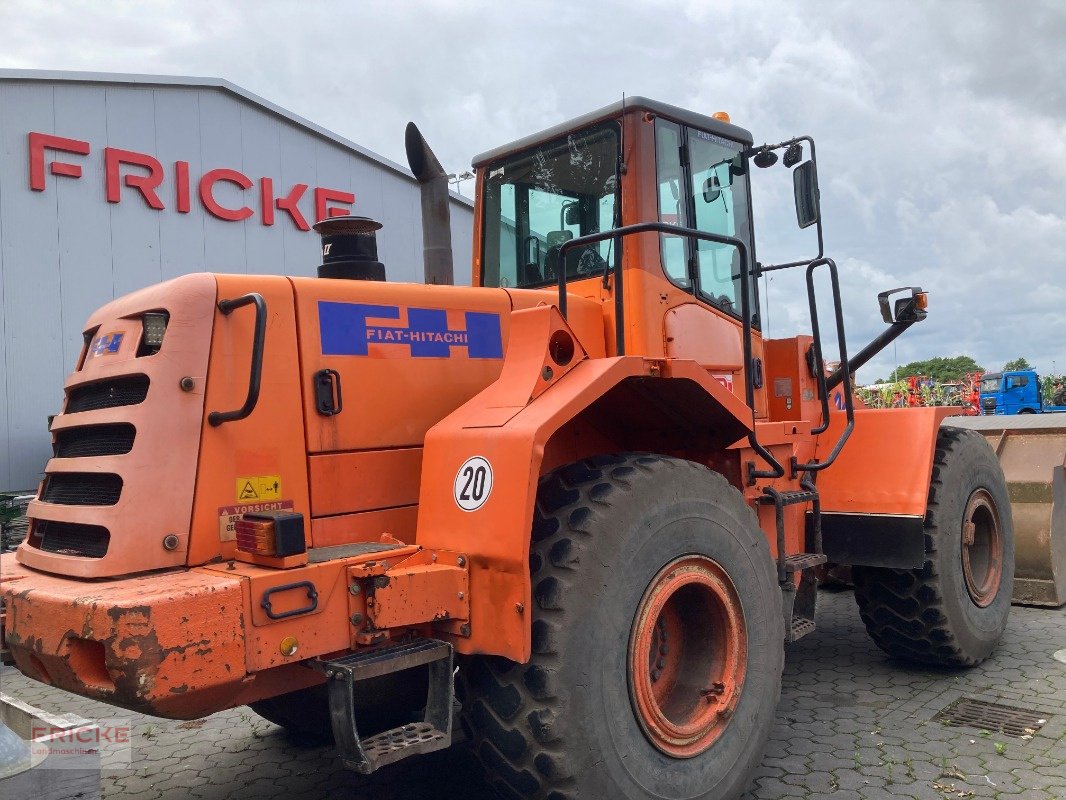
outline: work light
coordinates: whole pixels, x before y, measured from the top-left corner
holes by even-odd
[[[166,332],[169,316],[166,312],[148,312],[142,315],[142,339],[141,346],[152,353],[157,352],[161,346]]]

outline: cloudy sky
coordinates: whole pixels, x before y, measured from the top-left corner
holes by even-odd
[[[930,317],[859,374],[866,381],[889,374],[895,361],[968,353],[988,369],[1023,354],[1042,371],[1066,371],[1066,36],[1066,5],[1050,0],[963,2],[737,2],[722,0],[616,2],[482,2],[475,0],[304,2],[157,2],[0,0],[0,67],[194,75],[224,78],[403,164],[403,124],[417,120],[450,172],[465,169],[474,154],[630,95],[641,94],[703,112],[726,110],[760,142],[808,132],[817,140],[827,250],[840,266],[849,339],[853,352],[881,328],[874,295],[881,290],[916,283],[931,292]],[[756,175],[755,202],[760,261],[791,260],[809,253],[812,243],[795,229],[789,175],[780,168]],[[770,335],[783,336],[810,329],[800,275],[780,274],[768,287]]]

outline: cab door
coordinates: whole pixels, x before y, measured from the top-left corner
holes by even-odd
[[[664,316],[664,337],[668,357],[694,359],[739,397],[745,397],[742,334],[741,256],[737,247],[664,234],[661,241],[663,267],[670,280],[689,294],[692,300],[670,308]],[[749,271],[755,262],[747,166],[743,153],[744,144],[701,130],[660,118],[655,121],[660,221],[738,238],[748,244]],[[753,358],[761,368],[763,357],[756,280],[748,273],[748,310],[753,328]],[[757,374],[755,398],[757,416],[765,415],[765,391]]]
[[[1017,413],[1023,408],[1031,408],[1034,404],[1030,395],[1028,376],[1020,374],[1011,374],[1005,377],[1006,388],[1005,397],[1005,403],[1009,413]]]

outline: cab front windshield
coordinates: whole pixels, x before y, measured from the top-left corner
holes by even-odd
[[[484,203],[482,282],[485,286],[527,288],[542,287],[557,282],[559,271],[559,248],[570,239],[618,227],[619,189],[617,174],[618,156],[618,127],[612,122],[561,137],[486,168]],[[568,251],[565,268],[568,281],[598,275],[616,262],[618,246],[611,240]]]
[[[981,391],[987,393],[996,393],[999,389],[1000,380],[999,376],[991,378],[984,378],[981,382]]]

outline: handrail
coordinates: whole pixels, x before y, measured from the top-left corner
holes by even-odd
[[[807,263],[806,280],[812,324],[816,379],[818,383],[822,414],[822,424],[810,430],[813,436],[826,432],[830,423],[829,394],[822,352],[820,328],[813,279],[814,270],[822,265],[829,268],[833,298],[833,303],[840,361],[842,365],[848,365],[848,360],[837,266],[832,258],[822,257]],[[854,405],[850,371],[844,369],[842,378],[844,399],[847,422],[844,430],[827,458],[822,461],[814,460],[801,464],[793,463],[793,471],[817,472],[829,467],[836,459],[854,428]]]
[[[213,428],[227,422],[243,419],[249,416],[255,408],[259,396],[263,361],[266,327],[266,306],[264,298],[258,293],[252,292],[233,299],[220,300],[217,305],[221,313],[228,316],[233,310],[248,305],[255,305],[255,320],[248,390],[244,404],[237,410],[221,412],[212,410],[208,417],[208,422]]]
[[[752,346],[752,335],[749,284],[751,278],[747,245],[741,239],[660,222],[643,222],[572,239],[560,245],[557,270],[559,299],[558,306],[563,317],[567,319],[566,265],[565,254],[571,250],[610,239],[616,242],[616,251],[620,250],[620,239],[629,235],[651,232],[674,235],[736,247],[740,255],[741,304],[744,362],[745,399],[752,415],[752,423],[748,436],[749,446],[772,467],[767,471],[750,470],[749,477],[779,478],[785,475],[785,469],[767,449],[758,443],[755,432],[755,415]],[[625,355],[625,337],[622,257],[617,257],[613,266],[614,284],[616,354]]]

